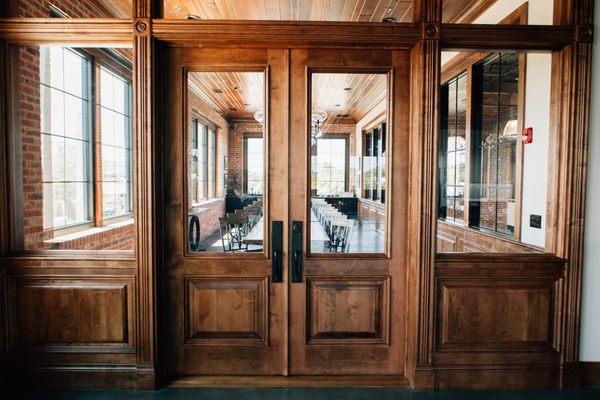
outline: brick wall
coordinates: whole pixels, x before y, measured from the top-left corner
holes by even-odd
[[[88,235],[71,242],[51,245],[44,242],[53,237],[53,231],[43,231],[43,212],[44,206],[43,195],[41,155],[41,139],[40,78],[40,52],[38,47],[20,47],[19,52],[19,98],[21,134],[23,188],[23,218],[24,246],[25,250],[34,250],[54,248],[67,249],[121,249],[134,250],[134,225],[132,224],[113,230],[108,230],[96,235]],[[100,17],[111,16],[104,8],[93,1],[57,0],[51,2],[73,17]],[[23,17],[48,17],[49,13],[46,0],[19,1],[19,15]]]

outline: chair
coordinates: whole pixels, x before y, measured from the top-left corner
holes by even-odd
[[[349,252],[349,245],[353,229],[354,224],[354,220],[349,219],[345,218],[333,218],[330,223],[330,243],[329,252]]]
[[[219,228],[224,252],[247,251],[247,245],[243,243],[243,239],[247,235],[248,227],[248,217],[246,213],[242,212],[237,212],[228,214],[224,217],[219,217]],[[225,243],[225,238],[227,238],[227,246]]]

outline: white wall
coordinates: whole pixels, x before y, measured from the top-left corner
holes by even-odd
[[[600,33],[600,1],[596,0],[595,5],[595,40],[593,54],[591,107],[590,118],[590,137],[588,155],[588,181],[585,229],[583,288],[581,330],[580,355],[580,361],[600,361],[600,45],[599,41]]]
[[[551,54],[543,54],[527,54],[525,101],[525,116],[524,127],[533,127],[533,143],[523,145],[524,156],[523,161],[522,209],[521,232],[521,241],[525,243],[543,247],[545,243],[548,155],[549,122],[550,110],[551,58]],[[542,229],[530,227],[530,214],[542,215]]]

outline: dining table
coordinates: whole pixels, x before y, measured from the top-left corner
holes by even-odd
[[[310,210],[311,224],[311,228],[310,235],[311,243],[314,242],[325,246],[329,246],[330,240],[322,225],[318,220],[312,209]],[[243,240],[243,244],[254,245],[263,245],[264,236],[263,217],[262,217]]]

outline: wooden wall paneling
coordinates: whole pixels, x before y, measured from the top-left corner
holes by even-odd
[[[561,287],[564,276],[564,260],[549,254],[504,254],[500,257],[489,254],[452,254],[438,255],[436,259],[436,291],[437,301],[436,344],[434,358],[436,380],[435,387],[439,389],[464,388],[501,388],[556,387],[558,383],[560,354],[557,338],[561,333],[557,328],[561,322]]]

